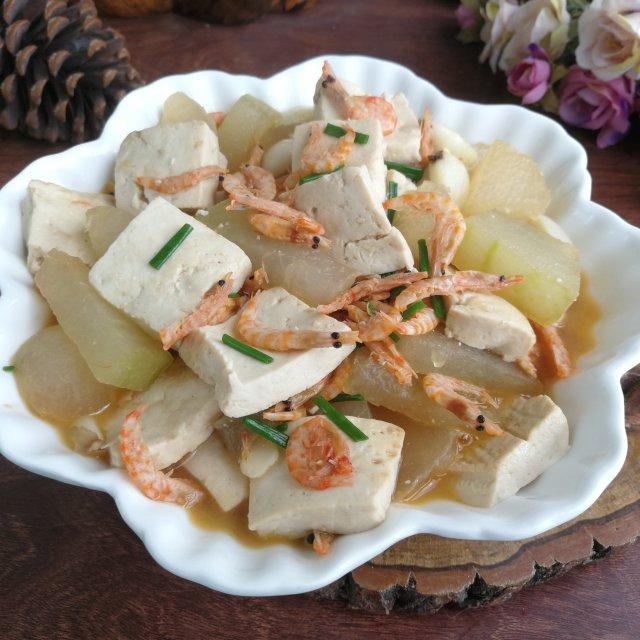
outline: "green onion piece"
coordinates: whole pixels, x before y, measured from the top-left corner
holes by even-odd
[[[150,266],[157,270],[161,268],[173,254],[193,230],[193,226],[187,223],[182,226],[152,258],[149,262]]]
[[[288,436],[280,431],[256,418],[246,417],[242,419],[244,424],[250,430],[277,445],[281,447],[286,448],[288,441]]]
[[[390,296],[395,297],[396,297],[406,288],[404,285],[400,285],[395,287],[390,290]]]
[[[223,334],[221,339],[224,344],[243,354],[253,358],[263,363],[268,364],[273,362],[273,357],[258,350],[253,347],[238,340],[227,334]]]
[[[366,310],[368,314],[368,315],[372,316],[376,315],[377,311],[377,309],[373,301],[367,301],[366,306]]]
[[[351,421],[328,402],[327,400],[320,396],[316,396],[313,401],[318,407],[329,419],[334,424],[354,441],[360,441],[367,440],[368,436],[355,426]]]
[[[391,170],[395,170],[401,173],[410,179],[415,182],[419,181],[423,175],[423,169],[409,166],[404,164],[390,161],[384,161],[387,168]]]
[[[418,269],[422,272],[426,272],[430,274],[429,258],[428,254],[428,250],[425,239],[419,239],[418,244],[419,260]]]
[[[429,260],[428,248],[425,239],[418,239],[419,261],[419,270],[427,273],[432,276]],[[442,296],[438,295],[435,295],[430,297],[435,315],[442,320],[446,320],[446,310]]]
[[[318,173],[312,173],[308,175],[303,177],[299,179],[299,184],[304,184],[312,181],[317,179],[321,177],[338,171],[345,167],[344,165],[340,165],[334,169],[330,171]]]
[[[334,402],[357,401],[364,401],[365,399],[362,394],[354,394],[340,393],[330,401]]]
[[[328,123],[324,129],[324,133],[333,137],[340,138],[347,134],[347,130],[339,126],[329,123]],[[355,132],[355,136],[354,141],[357,144],[366,144],[369,139],[369,135],[359,132]]]
[[[242,294],[238,292],[234,293],[230,293],[228,296],[228,298],[233,299],[241,298],[242,296]]]
[[[398,184],[394,181],[389,181],[387,187],[387,199],[391,199],[397,197],[398,191]],[[387,216],[389,221],[392,225],[396,213],[396,209],[387,209]]]
[[[418,300],[408,305],[406,309],[402,313],[402,317],[405,321],[409,319],[415,315],[420,311],[425,308],[426,308],[426,304],[422,300]]]
[[[7,366],[3,366],[2,369],[5,372],[11,372],[15,370],[15,366],[13,365],[5,365]]]
[[[400,337],[396,332],[392,332],[389,336],[393,341],[397,343],[400,339]]]

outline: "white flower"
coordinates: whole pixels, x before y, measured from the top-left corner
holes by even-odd
[[[488,58],[493,71],[498,67],[506,72],[529,54],[529,44],[537,44],[544,48],[551,59],[555,59],[561,55],[567,43],[570,19],[565,0],[530,0],[524,4],[517,4],[517,0],[489,0],[485,9],[485,24],[481,32],[481,38],[486,43],[480,59],[484,62]]]
[[[640,0],[593,0],[592,4],[583,12],[578,22],[579,45],[576,50],[576,61],[580,67],[590,70],[600,79],[611,80],[631,71],[635,77],[640,76]]]

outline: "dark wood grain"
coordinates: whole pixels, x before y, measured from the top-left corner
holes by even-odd
[[[122,523],[109,496],[43,479],[0,460],[0,639],[27,639],[218,638],[263,640],[273,638],[449,638],[608,638],[640,638],[636,585],[640,585],[640,544],[617,549],[607,560],[578,569],[552,581],[521,592],[502,605],[481,610],[445,609],[435,616],[389,616],[350,611],[338,602],[319,602],[303,596],[272,599],[239,599],[218,594],[170,575],[153,562],[136,536]],[[320,0],[313,10],[285,16],[270,16],[254,24],[237,27],[210,26],[172,15],[108,22],[125,33],[136,66],[148,81],[167,74],[210,68],[267,76],[290,64],[321,53],[361,53],[396,60],[437,84],[451,96],[482,102],[513,101],[504,88],[504,81],[476,63],[478,49],[455,42],[454,3],[440,0]],[[594,198],[635,224],[640,224],[640,156],[637,136],[607,151],[598,151],[589,132],[574,132],[587,149],[594,182]],[[63,149],[0,133],[0,185],[38,156]]]

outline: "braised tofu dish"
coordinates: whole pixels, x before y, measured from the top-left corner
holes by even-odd
[[[194,521],[237,522],[257,540],[303,539],[319,554],[329,553],[333,537],[371,529],[385,520],[391,504],[447,499],[486,509],[512,496],[564,456],[570,444],[568,419],[551,397],[552,384],[571,375],[578,355],[586,350],[597,309],[587,296],[577,248],[548,213],[552,195],[536,162],[503,141],[471,142],[434,119],[427,105],[411,105],[404,95],[369,95],[324,64],[311,106],[280,112],[247,94],[224,112],[209,112],[181,92],[167,98],[155,126],[131,133],[120,143],[111,180],[104,193],[83,193],[43,181],[32,180],[22,206],[27,265],[53,319],[17,350],[10,367],[27,407],[59,428],[70,447],[120,469],[148,499],[173,503],[200,515]]]

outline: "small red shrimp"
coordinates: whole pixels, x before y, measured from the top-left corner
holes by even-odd
[[[232,273],[229,272],[208,290],[193,311],[168,327],[161,329],[159,333],[163,348],[167,351],[178,341],[185,337],[199,327],[215,324],[225,321],[237,308],[237,302],[231,302],[228,296],[231,290],[233,281]]]
[[[308,245],[313,249],[321,248],[325,249],[330,247],[331,243],[328,239],[321,235],[301,229],[297,222],[279,218],[268,214],[261,213],[249,215],[249,224],[256,231],[270,238],[282,241]]]
[[[203,497],[203,493],[186,480],[171,477],[157,468],[152,458],[148,447],[142,438],[142,428],[140,422],[141,415],[147,407],[142,407],[131,412],[126,417],[119,433],[119,449],[126,471],[131,479],[144,495],[153,500],[176,503],[186,508],[191,507]]]
[[[298,173],[298,177],[314,173],[323,173],[333,171],[344,164],[352,151],[355,139],[355,131],[348,127],[346,134],[333,143],[331,147],[327,147],[326,142],[327,137],[324,133],[324,127],[320,122],[311,123],[309,138],[301,154],[302,171]]]
[[[393,341],[387,337],[382,340],[364,343],[366,347],[370,350],[372,359],[394,376],[399,383],[409,385],[412,383],[412,379],[418,376],[404,357],[398,350]]]
[[[353,344],[357,341],[358,335],[356,331],[336,331],[332,332],[326,331],[279,329],[263,323],[258,317],[257,303],[259,298],[259,294],[249,300],[240,313],[236,326],[236,330],[240,337],[255,347],[276,351],[304,350],[321,347],[333,347],[338,348],[347,344]]]
[[[306,409],[302,408],[297,408],[299,409],[283,410],[284,411],[267,410],[262,413],[262,418],[274,422],[288,422],[306,417],[307,413]]]
[[[366,305],[363,303],[357,303],[346,307],[349,318],[356,323],[356,328],[361,342],[371,342],[384,339],[390,335],[397,327],[402,320],[401,313],[391,306],[389,309],[389,313],[377,307],[375,314],[370,316],[366,310]]]
[[[485,389],[456,378],[440,374],[431,373],[424,376],[422,381],[423,389],[429,398],[452,413],[461,420],[479,431],[486,431],[488,435],[499,436],[505,434],[498,424],[488,419],[482,414],[481,403],[488,404],[494,408],[498,406],[497,402]]]
[[[399,335],[413,336],[422,335],[430,332],[434,330],[438,324],[439,320],[432,307],[428,307],[419,311],[413,316],[407,320],[401,322],[396,326],[395,330]]]
[[[432,276],[443,275],[443,271],[452,261],[464,237],[466,230],[466,223],[460,210],[451,198],[435,192],[412,191],[384,202],[384,208],[389,209],[410,209],[434,216],[435,226],[429,242],[429,252]]]
[[[571,375],[572,369],[572,363],[567,349],[558,331],[558,327],[554,325],[546,327],[534,322],[531,323],[538,338],[544,356],[551,366],[555,376],[562,379]]]
[[[433,135],[431,121],[431,114],[429,109],[425,107],[420,129],[420,142],[419,153],[422,167],[426,167],[429,163],[430,159],[434,152]]]
[[[268,277],[264,267],[260,267],[253,272],[253,274],[246,279],[241,289],[241,292],[247,295],[252,296],[264,289],[265,289],[268,283]]]
[[[352,287],[332,301],[326,304],[317,306],[317,310],[322,313],[333,313],[363,299],[372,297],[382,293],[387,293],[387,298],[390,290],[398,286],[405,285],[429,278],[427,272],[412,272],[408,273],[399,273],[393,274],[384,278],[377,276],[368,277],[359,281]]]
[[[312,548],[315,553],[321,556],[327,555],[330,551],[331,544],[335,538],[335,534],[317,530],[313,530],[313,537]]]
[[[285,452],[286,463],[291,477],[304,487],[315,490],[323,490],[335,487],[352,485],[354,476],[354,469],[350,459],[348,442],[339,430],[324,416],[319,415],[311,418],[297,426],[290,435]]]
[[[321,85],[327,97],[341,114],[344,119],[360,120],[370,118],[379,120],[384,136],[390,135],[395,131],[398,119],[395,108],[392,103],[380,96],[364,95],[350,95],[342,84],[337,78],[328,61],[324,61],[321,79]]]
[[[464,292],[482,292],[499,290],[522,282],[524,278],[518,275],[511,276],[497,275],[476,271],[460,271],[449,275],[437,276],[411,284],[397,296],[394,304],[397,309],[404,310],[411,303],[436,295],[451,295]]]
[[[159,178],[141,176],[135,177],[135,183],[139,186],[151,189],[159,193],[166,195],[173,195],[194,186],[203,180],[226,173],[226,169],[222,167],[214,165],[207,165],[194,170],[189,171],[176,175]]]

